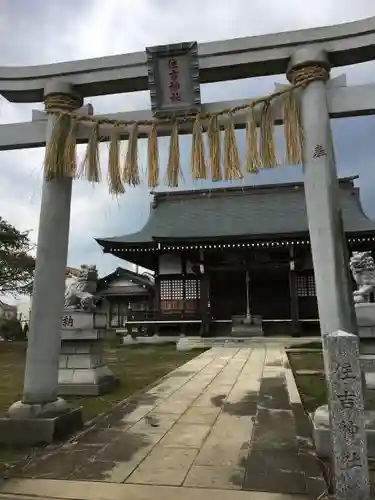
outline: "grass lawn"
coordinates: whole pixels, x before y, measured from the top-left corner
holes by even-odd
[[[288,352],[288,357],[301,398],[304,408],[309,412],[314,412],[316,408],[327,403],[327,395],[322,348],[321,343],[315,342],[308,345],[298,346],[295,349],[312,349],[308,352],[293,352],[293,350]],[[365,393],[366,407],[370,410],[375,410],[375,397],[372,390]]]
[[[144,344],[139,344],[124,346],[120,346],[114,343],[111,344],[107,343],[105,350],[105,361],[114,374],[118,376],[120,380],[120,385],[114,392],[98,397],[71,397],[66,399],[76,406],[83,406],[83,415],[85,421],[90,419],[103,412],[132,394],[151,384],[170,372],[206,350],[207,349],[196,349],[193,351],[177,351],[175,343],[169,343],[156,345]]]
[[[327,403],[327,394],[324,370],[322,347],[321,342],[315,342],[310,344],[301,346],[296,346],[297,349],[302,348],[315,349],[315,352],[298,352],[288,351],[289,362],[292,369],[298,390],[305,410],[309,412],[314,412],[317,407]],[[366,403],[366,407],[370,410],[375,410],[375,399],[373,393],[375,391],[370,391],[365,395]],[[369,471],[372,488],[375,489],[375,460],[369,460]],[[329,460],[323,460],[322,463],[326,469],[328,476],[332,477],[332,466]],[[322,373],[312,373],[313,371]]]
[[[203,352],[206,349],[196,349],[192,351],[177,351],[174,343],[155,345],[140,345],[120,346],[116,343],[107,343],[105,349],[105,362],[120,379],[121,383],[115,391],[99,397],[74,397],[66,398],[75,406],[82,406],[84,419],[86,421],[91,419],[97,415],[106,411],[135,392],[151,384],[171,371]],[[22,394],[24,369],[26,349],[26,343],[6,342],[0,342],[0,411],[3,415],[12,403],[21,398]],[[0,446],[0,462],[8,461],[12,462],[24,456],[26,451],[5,449]]]
[[[323,353],[322,355],[321,344],[302,348],[314,349],[320,345],[320,349],[315,349],[315,352],[298,352],[288,351],[289,362],[292,369],[298,390],[304,407],[307,412],[312,412],[318,407],[327,403],[327,393],[324,372]]]

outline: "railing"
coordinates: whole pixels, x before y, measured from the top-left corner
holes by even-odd
[[[127,319],[124,324],[158,323],[173,324],[173,323],[190,322],[201,322],[201,318],[199,316],[196,312],[180,311],[164,313],[158,310],[150,310],[146,311],[129,311]]]

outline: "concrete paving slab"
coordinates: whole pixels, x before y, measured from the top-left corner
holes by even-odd
[[[50,455],[48,462],[34,461],[25,471],[26,477],[52,479],[61,484],[60,478],[68,479],[62,490],[67,498],[85,500],[90,490],[90,500],[111,500],[117,490],[116,500],[124,495],[139,500],[163,495],[163,500],[195,499],[220,499],[245,498],[240,488],[247,490],[245,500],[298,500],[298,493],[305,493],[311,481],[318,481],[321,489],[321,479],[313,468],[314,456],[306,457],[299,453],[296,427],[285,383],[285,368],[281,362],[283,354],[280,344],[259,343],[250,348],[213,348],[176,370],[137,399],[115,409],[110,417],[77,440]],[[58,495],[51,483],[44,482],[43,498]],[[23,494],[34,494],[38,487],[25,489],[22,485]],[[19,484],[12,482],[16,492]],[[294,495],[278,495],[282,492]]]
[[[192,406],[186,411],[180,419],[178,423],[185,423],[202,424],[213,425],[218,416],[222,409],[218,408]]]
[[[232,440],[226,440],[218,442],[209,438],[200,451],[195,461],[195,465],[209,466],[214,467],[243,467],[248,455],[250,447],[250,440],[242,442],[241,440],[236,441]]]
[[[297,446],[298,444],[294,422],[293,414],[291,410],[275,410],[259,409],[257,416],[257,420],[252,439],[252,449],[263,449],[271,450],[288,449],[297,450]]]
[[[121,422],[126,424],[131,423],[135,423],[137,422],[155,408],[154,404],[150,405],[141,405],[139,406],[130,413],[123,417],[120,421]]]
[[[183,500],[202,500],[203,494],[205,500],[307,500],[305,496],[298,495],[278,494],[263,492],[233,490],[229,491],[221,489],[206,489],[202,492],[201,488],[129,484],[111,484],[103,482],[60,481],[42,480],[15,480],[7,483],[0,494],[8,500],[13,495],[12,500],[16,500],[14,494],[18,500],[43,498],[43,500],[61,500],[62,491],[64,494],[64,498],[68,500],[116,500],[127,498],[134,500]]]
[[[211,425],[194,424],[190,424],[176,423],[173,427],[165,436],[160,443],[161,446],[186,447],[200,449],[204,441],[211,429]]]
[[[34,478],[32,477],[49,478],[68,479],[76,470],[84,466],[92,455],[91,450],[85,449],[87,450],[80,450],[73,452],[67,452],[51,454],[42,458],[41,460],[26,467],[20,475],[23,477]]]
[[[283,493],[296,494],[307,494],[307,487],[304,473],[299,459],[297,453],[291,453],[287,451],[263,450],[253,450],[248,459],[246,465],[246,472],[244,484],[244,489],[249,490]]]
[[[155,410],[159,413],[172,414],[180,415],[180,416],[188,409],[189,405],[190,404],[185,401],[170,401],[166,400],[166,401],[157,406],[156,406]]]
[[[184,486],[191,487],[221,489],[229,490],[234,489],[241,489],[245,472],[243,468],[221,467],[193,466],[190,471],[184,483]],[[202,496],[205,494],[202,491]]]
[[[114,462],[90,461],[89,466],[87,464],[74,472],[69,478],[73,480],[88,481],[113,482],[116,482],[116,478],[114,477],[113,472],[116,468],[117,464]],[[122,482],[121,480],[117,482]]]
[[[158,446],[140,465],[128,478],[127,482],[142,484],[153,484],[162,485],[181,486],[197,454],[197,449],[179,448],[173,448]]]
[[[164,434],[169,431],[179,418],[179,414],[173,414],[159,413],[153,411],[139,421],[130,428],[132,432],[140,434]]]
[[[214,436],[219,440],[236,439],[236,440],[244,438],[246,440],[252,435],[253,429],[254,421],[251,417],[247,416],[240,416],[227,413],[221,413],[212,428],[210,435],[210,439]]]
[[[134,457],[145,456],[149,453],[156,443],[162,439],[163,435],[161,434],[150,434],[135,433],[129,432],[124,433],[123,437],[107,445],[96,454],[95,459],[100,461],[123,462],[130,462]]]

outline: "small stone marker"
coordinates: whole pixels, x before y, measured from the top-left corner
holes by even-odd
[[[329,401],[330,420],[333,451],[334,478],[335,484],[335,500],[370,500],[370,495],[367,450],[362,383],[359,355],[359,340],[358,336],[342,331],[338,331],[327,335],[323,337],[326,360],[326,373]]]

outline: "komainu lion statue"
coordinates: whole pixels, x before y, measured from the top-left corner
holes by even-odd
[[[350,261],[350,269],[357,286],[357,290],[354,291],[353,296],[355,303],[369,302],[370,296],[375,290],[375,264],[374,259],[369,251],[363,252],[353,252]]]
[[[90,311],[95,308],[95,296],[97,289],[98,271],[95,265],[81,265],[80,271],[76,279],[71,284],[67,286],[65,293],[65,298],[64,309],[78,309],[88,311]]]

